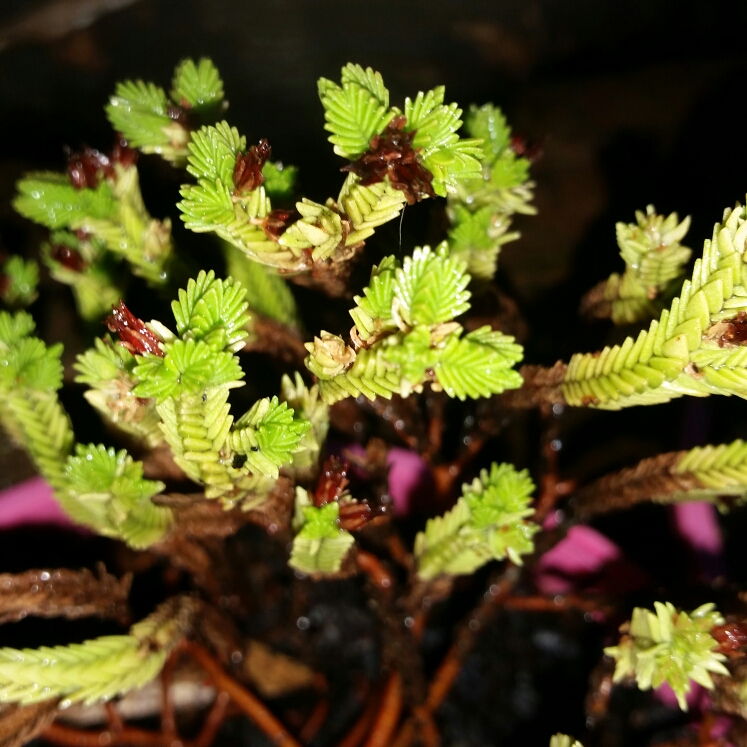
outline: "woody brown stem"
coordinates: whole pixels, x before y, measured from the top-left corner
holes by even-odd
[[[71,619],[92,616],[116,619],[125,625],[129,618],[128,597],[133,575],[127,574],[120,580],[106,572],[103,564],[98,564],[96,576],[88,568],[77,571],[65,569],[52,569],[32,570],[17,574],[0,574],[0,623],[20,620],[30,615],[41,617],[64,617]]]
[[[297,329],[293,327],[264,316],[256,315],[253,319],[251,329],[256,339],[250,339],[243,348],[244,352],[254,352],[265,353],[288,364],[303,370],[303,362],[308,353],[304,346],[304,341]]]
[[[300,747],[299,743],[291,736],[285,727],[266,707],[262,702],[242,685],[227,674],[217,660],[202,645],[192,642],[187,642],[183,648],[205,671],[218,689],[226,692],[236,704],[271,741],[280,747]]]
[[[677,474],[675,470],[676,465],[686,452],[671,452],[643,460],[633,467],[605,476],[576,492],[571,502],[575,517],[583,521],[598,515],[617,510],[627,509],[637,504],[655,499],[660,500],[677,493],[687,492],[704,486],[692,474]]]
[[[506,568],[497,583],[491,584],[481,603],[470,614],[460,626],[454,642],[437,670],[428,687],[427,695],[422,706],[414,710],[413,715],[405,721],[390,747],[408,747],[414,739],[417,732],[427,720],[432,718],[450,691],[459,674],[467,654],[472,650],[475,640],[475,632],[483,628],[492,618],[508,597],[519,578],[519,569],[508,563]]]
[[[585,293],[581,300],[579,308],[579,315],[584,319],[588,321],[595,320],[610,319],[612,311],[612,302],[606,298],[606,293],[608,280],[601,281]]]
[[[507,391],[496,397],[502,407],[517,409],[523,409],[532,408],[544,403],[549,404],[567,404],[562,389],[562,385],[568,366],[560,360],[550,368],[533,365],[525,365],[520,368],[520,373],[524,381],[520,388]]]
[[[379,710],[381,697],[370,697],[367,702],[364,710],[354,725],[337,746],[338,747],[359,747],[371,729],[371,726]]]
[[[371,553],[359,549],[356,554],[356,561],[359,569],[368,576],[369,580],[378,588],[384,590],[391,590],[394,586],[394,580],[391,574],[377,557]]]
[[[402,679],[400,673],[395,671],[389,677],[382,696],[381,704],[364,747],[389,747],[391,738],[398,723],[402,708]]]

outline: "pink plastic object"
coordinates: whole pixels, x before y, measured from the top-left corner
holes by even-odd
[[[675,525],[678,532],[689,545],[696,551],[702,552],[713,555],[720,555],[723,551],[723,537],[717,520],[715,507],[711,504],[700,502],[677,504],[674,508]]]
[[[10,488],[0,492],[0,529],[10,529],[21,525],[50,524],[81,530],[80,525],[74,523],[62,509],[54,497],[51,488],[42,477],[35,477]]]
[[[599,592],[623,593],[641,587],[646,581],[645,573],[624,555],[618,546],[602,534],[587,526],[579,525],[571,528],[565,538],[540,558],[535,569],[535,581],[539,590],[545,594],[562,594],[577,590],[581,587]]]

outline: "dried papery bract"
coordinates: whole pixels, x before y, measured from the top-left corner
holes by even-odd
[[[406,117],[401,115],[394,118],[381,133],[374,136],[371,141],[369,150],[350,164],[342,168],[342,171],[356,174],[360,179],[360,185],[367,186],[382,182],[387,178],[392,187],[403,192],[411,205],[427,197],[436,197],[432,186],[433,176],[418,160],[418,153],[413,147],[413,140],[417,131],[405,132]]]

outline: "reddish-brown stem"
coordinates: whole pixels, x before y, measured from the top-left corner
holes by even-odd
[[[463,473],[465,469],[478,454],[481,450],[484,444],[484,440],[478,437],[473,437],[458,458],[449,463],[436,466],[432,469],[432,473],[435,485],[437,499],[443,500],[447,498],[452,494],[455,485]]]
[[[359,568],[378,588],[385,590],[391,590],[394,585],[394,580],[391,574],[385,567],[381,561],[373,554],[363,550],[358,550],[356,556],[356,561]]]
[[[299,733],[299,738],[302,743],[307,744],[315,737],[325,722],[329,712],[329,702],[326,698],[322,698],[316,704],[310,716]]]
[[[245,714],[277,745],[281,747],[300,747],[299,743],[290,735],[284,725],[267,709],[265,705],[242,685],[227,674],[217,660],[202,645],[192,642],[187,642],[184,649],[206,672],[217,688],[226,692]]]
[[[216,696],[213,706],[206,717],[201,730],[197,736],[192,740],[185,743],[185,747],[211,747],[216,736],[226,717],[231,698],[225,691],[219,691]]]
[[[67,747],[116,747],[126,745],[137,747],[172,747],[176,741],[187,747],[210,747],[225,719],[230,698],[225,692],[219,692],[199,734],[192,740],[180,740],[177,733],[152,732],[131,727],[124,726],[119,716],[110,719],[110,729],[98,732],[83,730],[56,724],[50,725],[43,734],[44,740]]]
[[[164,734],[127,727],[118,732],[107,730],[100,732],[88,731],[64,726],[54,723],[45,730],[42,736],[44,740],[66,747],[115,747],[119,745],[131,745],[135,747],[170,747],[171,739],[167,739]]]
[[[413,566],[413,556],[407,549],[399,534],[391,534],[387,540],[387,546],[393,560],[399,565],[409,571]]]
[[[541,416],[544,426],[543,430],[541,451],[544,459],[544,467],[540,485],[540,494],[536,502],[537,507],[533,519],[541,524],[546,516],[550,513],[561,496],[567,494],[573,488],[569,483],[561,483],[558,476],[559,451],[561,447],[559,423],[554,412],[554,406],[544,402],[540,407]]]
[[[161,729],[164,735],[175,738],[177,731],[174,704],[170,694],[170,687],[172,680],[173,674],[180,652],[175,650],[168,658],[161,672],[161,687],[163,700],[161,714]]]
[[[583,612],[601,612],[607,614],[610,610],[609,606],[597,599],[588,599],[574,595],[549,597],[537,596],[515,596],[509,597],[502,602],[503,606],[508,609],[528,611],[539,611],[562,612],[570,610],[577,610]]]
[[[386,684],[382,697],[381,704],[364,747],[389,747],[391,738],[398,723],[402,708],[402,679],[400,673],[395,671],[390,676]]]
[[[433,462],[442,449],[444,429],[445,428],[444,417],[445,402],[442,396],[434,395],[427,400],[428,404],[429,418],[427,430],[427,448],[422,457],[429,463]]]
[[[358,747],[363,741],[370,730],[379,708],[380,701],[380,697],[371,697],[368,701],[364,710],[354,725],[338,745],[338,747]]]
[[[440,747],[441,741],[440,734],[432,716],[425,716],[422,720],[420,726],[420,738],[422,747]]]
[[[107,723],[109,730],[114,733],[120,733],[125,728],[124,723],[120,714],[112,702],[105,703],[105,708]]]
[[[498,584],[491,585],[482,602],[469,616],[468,620],[462,626],[455,640],[435,674],[429,685],[427,696],[423,705],[414,711],[413,717],[407,719],[389,747],[409,747],[415,738],[417,724],[422,724],[431,719],[450,691],[460,671],[465,657],[472,647],[475,631],[481,629],[490,618],[494,609],[506,600],[518,578],[518,570],[509,563]]]

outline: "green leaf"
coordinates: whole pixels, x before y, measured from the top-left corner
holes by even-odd
[[[75,456],[68,457],[65,470],[67,479],[67,503],[76,502],[89,516],[88,524],[104,535],[122,539],[135,548],[144,548],[159,540],[173,522],[171,509],[155,506],[151,501],[152,497],[163,490],[165,485],[160,482],[143,479],[143,468],[141,462],[136,462],[123,450],[119,451],[99,445],[77,445]]]
[[[455,225],[449,233],[449,245],[452,253],[465,252],[476,250],[489,250],[495,246],[495,241],[490,237],[490,232],[495,216],[495,212],[492,206],[486,206],[474,212],[461,205],[456,205],[454,209],[454,221]]]
[[[302,437],[311,427],[310,421],[294,419],[294,412],[286,402],[280,402],[277,397],[257,401],[249,411],[236,421],[229,438],[230,446],[236,453],[246,455],[246,467],[270,476],[277,477],[279,467],[291,461],[293,453],[297,448]]]
[[[81,702],[86,705],[108,700],[144,686],[158,675],[170,653],[190,628],[196,609],[196,602],[187,596],[167,600],[149,617],[133,626],[128,635],[107,636],[71,645],[18,650],[9,648],[0,648],[0,703],[13,703],[26,704],[61,698],[60,708],[65,708],[74,703]]]
[[[98,338],[94,341],[95,346],[77,357],[74,367],[78,374],[75,379],[76,382],[94,386],[116,379],[123,373],[131,373],[137,363],[136,357],[121,345],[115,345],[108,336],[105,340]]]
[[[574,740],[573,737],[560,733],[558,733],[551,737],[549,747],[584,747],[578,740]]]
[[[168,115],[169,102],[163,89],[153,84],[140,80],[120,82],[116,87],[115,92],[106,108],[107,117],[115,130],[121,133],[133,148],[155,148],[168,145],[171,139],[167,130],[174,123]]]
[[[490,103],[479,107],[472,105],[465,119],[465,128],[470,137],[482,139],[486,160],[490,164],[496,159],[502,156],[510,146],[511,138],[511,129],[501,109]]]
[[[634,675],[640,690],[655,689],[666,681],[675,693],[681,709],[687,711],[686,695],[691,690],[691,680],[709,689],[714,689],[710,673],[730,675],[723,663],[726,659],[725,655],[714,651],[718,644],[710,633],[713,627],[724,623],[724,619],[714,608],[714,604],[705,604],[691,613],[678,612],[671,603],[654,602],[655,613],[643,608],[634,608],[628,636],[624,636],[618,646],[605,648],[605,653],[617,660],[613,680],[617,682]]]
[[[369,285],[363,289],[363,297],[355,295],[356,308],[350,311],[360,337],[365,340],[376,334],[388,329],[395,329],[396,326],[392,318],[392,305],[395,295],[395,284],[400,262],[392,255],[383,259],[378,266],[374,265],[372,269]]]
[[[142,463],[133,461],[124,449],[118,452],[111,448],[93,444],[83,445],[78,444],[75,455],[68,458],[66,470],[70,481],[70,489],[80,494],[90,496],[92,500],[107,500],[118,499],[127,504],[135,504],[142,500],[149,499],[164,489],[164,483],[143,479],[143,470]]]
[[[21,215],[50,229],[67,228],[75,229],[80,227],[86,219],[105,220],[113,219],[118,209],[116,199],[107,181],[102,180],[95,189],[75,189],[66,174],[48,173],[42,172],[28,175],[17,183],[19,194],[13,202],[13,206]]]
[[[63,346],[59,343],[48,348],[39,338],[24,338],[17,341],[11,348],[4,350],[0,346],[0,386],[8,389],[19,388],[50,392],[57,391],[62,385],[62,365],[60,361]]]
[[[281,162],[275,162],[267,161],[262,168],[262,173],[265,179],[263,187],[270,198],[275,199],[282,199],[290,197],[294,191],[297,179],[298,168],[291,165],[285,165]]]
[[[197,64],[191,59],[185,59],[177,66],[172,83],[171,98],[180,105],[186,105],[199,113],[211,113],[219,107],[224,98],[223,83],[217,69],[209,58],[201,58]]]
[[[385,86],[381,74],[375,71],[371,67],[365,68],[357,64],[349,63],[342,68],[341,77],[341,82],[343,86],[347,83],[354,83],[368,91],[384,108],[389,108],[389,94],[388,90]]]
[[[400,344],[385,348],[384,353],[387,359],[400,365],[402,378],[407,382],[407,386],[403,387],[402,396],[407,396],[414,387],[422,384],[427,369],[433,368],[441,357],[441,351],[432,347],[431,334],[427,326],[421,325],[415,327],[407,334],[402,337]]]
[[[329,427],[329,406],[322,400],[318,384],[308,388],[299,373],[295,372],[293,381],[288,375],[284,375],[281,382],[281,399],[289,405],[294,410],[294,420],[308,422],[311,426],[299,441],[297,447],[292,456],[293,467],[298,469],[311,468],[317,464],[319,455],[326,440]]]
[[[406,97],[404,112],[407,120],[405,129],[409,132],[417,131],[413,141],[413,147],[423,149],[423,158],[434,150],[447,146],[451,146],[460,139],[456,133],[462,123],[460,119],[462,110],[455,104],[443,106],[445,89],[442,85],[426,93],[419,92],[414,101]]]
[[[335,500],[319,508],[312,506],[305,506],[301,509],[304,519],[304,524],[294,539],[289,565],[305,573],[311,574],[318,573],[329,574],[339,572],[343,561],[354,541],[354,536],[338,527],[339,504]]]
[[[515,188],[528,180],[529,176],[530,161],[526,158],[516,157],[513,151],[507,150],[502,156],[495,161],[490,170],[489,180],[491,185],[498,190]]]
[[[452,338],[448,340],[441,359],[435,368],[437,381],[448,395],[463,400],[467,397],[488,397],[506,390],[520,387],[522,382],[520,374],[510,368],[523,358],[523,348],[514,342],[514,338],[493,330],[486,326],[468,334],[462,339]]]
[[[37,287],[39,280],[39,271],[37,263],[32,260],[25,261],[21,256],[13,255],[3,265],[0,271],[0,277],[4,278],[0,292],[3,302],[10,306],[28,306],[37,298]]]
[[[184,339],[202,340],[215,350],[235,352],[243,348],[248,333],[245,328],[251,317],[246,312],[248,304],[245,299],[246,291],[230,277],[224,280],[216,279],[215,274],[212,270],[208,272],[201,271],[195,279],[190,279],[186,290],[180,288],[177,301],[172,302],[172,309],[176,321],[178,334]]]
[[[482,167],[479,159],[482,155],[482,151],[479,141],[471,139],[459,139],[452,144],[448,144],[431,151],[422,157],[422,164],[434,175],[432,185],[436,194],[440,196],[446,196],[449,191],[456,191],[459,181],[482,178]]]
[[[490,472],[482,470],[479,477],[462,487],[463,494],[453,509],[427,522],[425,530],[416,536],[415,553],[419,575],[426,580],[443,573],[462,575],[472,573],[491,559],[501,560],[508,557],[516,564],[522,564],[521,555],[533,552],[534,548],[532,538],[540,526],[524,520],[535,512],[529,505],[534,486],[526,471],[518,472],[510,465],[493,463]]]
[[[154,397],[160,402],[170,397],[178,397],[184,394],[197,393],[208,387],[226,386],[231,387],[241,386],[240,380],[244,375],[236,357],[229,352],[216,351],[203,341],[189,340],[178,340],[164,345],[164,358],[149,354],[141,357],[138,365],[134,370],[134,375],[141,380],[132,392],[139,397]]]
[[[236,127],[230,127],[225,120],[213,126],[205,126],[193,134],[188,147],[189,151],[187,171],[199,180],[206,180],[213,182],[220,180],[222,185],[233,190],[233,174],[237,154],[246,149],[246,138],[240,135]]]
[[[480,474],[472,483],[463,485],[463,494],[470,508],[471,515],[470,522],[474,528],[483,529],[493,526],[501,526],[514,523],[534,513],[534,509],[530,508],[531,495],[535,488],[527,470],[518,471],[510,464],[499,464],[493,463],[489,472],[483,469]]]
[[[469,307],[468,300],[471,294],[466,289],[470,278],[465,272],[465,264],[455,257],[449,257],[446,249],[444,245],[434,254],[429,247],[415,248],[412,257],[405,258],[402,268],[396,271],[396,282],[394,286],[394,297],[398,305],[398,311],[404,321],[411,326],[422,324],[433,325],[448,321],[465,312]]]
[[[321,101],[325,110],[325,129],[332,133],[329,140],[334,146],[335,153],[346,158],[354,159],[369,149],[370,141],[374,135],[379,134],[384,130],[394,116],[394,112],[388,110],[388,105],[383,104],[378,91],[373,93],[366,87],[351,79],[343,82],[342,88],[328,81],[320,82],[319,88]]]
[[[20,311],[12,314],[6,311],[0,311],[0,351],[4,346],[10,346],[14,345],[22,339],[33,333],[35,327],[35,323],[32,316],[26,312]]]

